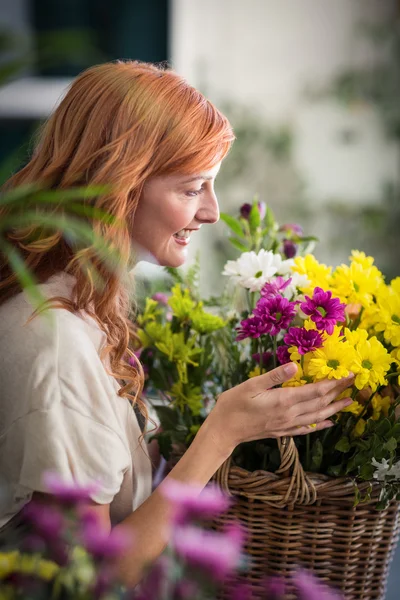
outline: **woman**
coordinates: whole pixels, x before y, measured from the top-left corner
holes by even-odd
[[[139,580],[144,565],[160,554],[166,542],[169,506],[158,490],[151,494],[151,464],[140,438],[141,434],[131,402],[147,415],[140,397],[144,375],[139,364],[133,367],[126,360],[131,329],[128,319],[128,288],[125,275],[132,269],[132,244],[140,257],[145,252],[160,264],[177,267],[184,263],[190,238],[203,225],[217,222],[219,215],[213,182],[234,138],[228,119],[176,73],[138,62],[118,62],[92,67],[77,78],[43,130],[32,161],[9,181],[7,188],[36,181],[47,187],[63,189],[84,184],[109,186],[108,192],[94,201],[94,206],[114,215],[117,222],[92,222],[94,230],[101,233],[120,255],[119,266],[114,270],[89,247],[74,252],[61,235],[32,227],[8,233],[8,240],[20,250],[41,284],[42,293],[51,300],[51,322],[40,314],[31,319],[32,308],[4,260],[1,264],[0,279],[1,400],[0,407],[0,474],[8,494],[0,513],[0,535],[5,539],[18,529],[19,510],[34,497],[51,503],[41,478],[44,471],[53,470],[66,480],[101,481],[101,488],[92,495],[91,510],[98,514],[109,529],[116,524],[134,536],[136,544],[119,562],[121,577],[130,586]],[[348,399],[332,402],[350,384],[349,380],[321,382],[294,389],[274,388],[293,376],[297,367],[290,363],[224,392],[184,456],[167,477],[203,487],[239,443],[260,438],[309,433],[309,423],[317,423],[317,430],[331,426],[330,417],[352,402]],[[96,267],[104,285],[94,286],[91,265]]]

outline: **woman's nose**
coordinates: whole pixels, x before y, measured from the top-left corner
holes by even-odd
[[[214,192],[213,192],[204,197],[203,202],[196,214],[196,218],[199,222],[204,223],[210,223],[208,224],[216,223],[219,219],[220,212],[217,198]]]

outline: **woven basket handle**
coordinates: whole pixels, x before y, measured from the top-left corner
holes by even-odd
[[[275,472],[278,474],[291,477],[290,482],[285,497],[282,502],[282,505],[295,503],[300,504],[313,504],[316,500],[316,490],[315,486],[306,473],[303,468],[300,461],[298,450],[292,437],[284,437],[278,439],[278,445],[281,457],[281,463],[280,468]]]
[[[280,477],[274,478],[273,474],[260,471],[248,474],[245,485],[243,479],[238,480],[235,476],[235,466],[232,470],[232,457],[228,458],[217,471],[215,478],[218,484],[228,495],[232,495],[231,484],[236,492],[249,498],[257,499],[274,506],[283,507],[288,505],[299,504],[307,505],[315,503],[317,496],[316,489],[314,484],[305,472],[300,462],[298,451],[293,439],[288,437],[278,439],[278,445],[281,456],[281,464],[275,475]]]

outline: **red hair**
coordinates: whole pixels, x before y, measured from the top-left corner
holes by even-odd
[[[143,383],[143,373],[139,364],[134,367],[128,364],[125,357],[133,355],[128,349],[133,329],[129,320],[129,299],[124,277],[132,263],[130,228],[146,180],[155,175],[197,172],[210,169],[226,156],[234,138],[230,123],[204,96],[173,71],[137,61],[118,61],[89,68],[75,79],[61,103],[42,128],[37,146],[29,163],[6,183],[5,190],[29,183],[37,183],[47,188],[64,189],[82,185],[106,185],[110,191],[94,199],[81,201],[115,216],[115,222],[91,221],[94,231],[99,234],[118,252],[120,265],[118,270],[112,268],[89,246],[74,252],[60,233],[36,227],[23,228],[7,232],[7,240],[21,252],[26,263],[40,281],[44,281],[54,273],[63,270],[77,278],[72,300],[64,298],[52,299],[60,306],[74,312],[82,310],[93,317],[107,336],[107,350],[112,375],[123,382],[118,393],[139,402],[141,410],[145,411],[139,398]],[[20,291],[20,286],[5,257],[0,255],[0,304]],[[95,267],[105,285],[100,287],[94,286],[91,267]],[[7,214],[7,206],[0,207],[0,218]],[[61,204],[56,211],[63,213]]]

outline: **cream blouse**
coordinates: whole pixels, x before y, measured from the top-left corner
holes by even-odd
[[[92,496],[93,501],[102,504],[111,503],[111,523],[119,522],[142,503],[151,493],[151,466],[145,443],[139,440],[141,433],[136,416],[129,401],[117,395],[118,383],[107,372],[99,356],[106,337],[91,317],[71,313],[64,309],[50,309],[50,316],[40,315],[26,323],[33,310],[24,291],[0,306],[0,528],[9,521],[31,498],[34,491],[46,491],[42,480],[43,472],[49,470],[55,472],[67,482],[74,481],[83,484],[96,481],[100,484],[99,491]],[[39,287],[44,295],[71,297],[74,278],[61,272]]]

